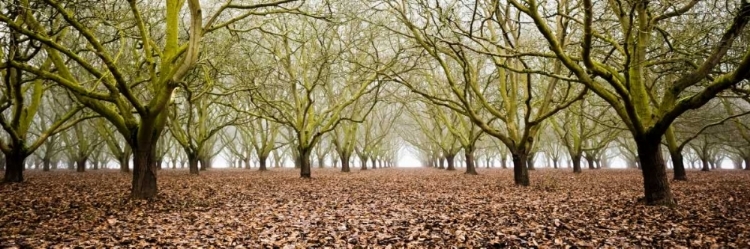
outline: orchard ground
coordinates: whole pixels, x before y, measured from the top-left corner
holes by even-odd
[[[559,247],[565,245],[584,247],[672,247],[676,246],[697,247],[750,248],[750,172],[738,170],[719,170],[711,172],[688,171],[688,182],[672,182],[672,189],[679,203],[676,208],[643,206],[636,201],[643,194],[641,173],[637,170],[586,170],[581,174],[574,174],[567,169],[531,171],[531,187],[517,187],[512,184],[512,170],[480,169],[477,176],[464,175],[460,170],[452,172],[422,168],[401,169],[393,168],[342,173],[334,169],[313,169],[313,180],[300,179],[298,170],[276,168],[266,172],[234,169],[214,169],[193,177],[183,170],[163,170],[159,172],[159,197],[151,202],[129,200],[130,175],[108,170],[91,171],[84,173],[26,171],[27,183],[0,185],[0,247],[144,247],[256,247],[261,246],[298,247],[447,247],[451,246],[486,247],[522,246]]]

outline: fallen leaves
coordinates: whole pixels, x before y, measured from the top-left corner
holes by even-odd
[[[240,248],[260,246],[286,248],[330,247],[529,247],[552,248],[589,247],[617,248],[628,247],[677,247],[750,248],[750,173],[742,171],[689,172],[690,182],[674,182],[672,188],[681,206],[674,208],[641,206],[635,202],[642,193],[640,172],[633,170],[609,170],[587,171],[579,175],[561,170],[539,170],[532,172],[532,188],[513,187],[511,170],[482,170],[478,176],[428,169],[383,169],[345,174],[332,170],[316,170],[315,179],[300,179],[295,170],[278,170],[266,172],[235,170],[214,170],[193,178],[182,171],[161,170],[159,199],[149,202],[128,200],[129,176],[110,171],[80,173],[58,172],[27,172],[28,183],[0,185],[0,247],[193,247]]]

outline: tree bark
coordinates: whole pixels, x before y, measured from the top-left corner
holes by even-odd
[[[514,175],[514,184],[522,186],[529,186],[530,184],[527,165],[526,166],[527,160],[527,155],[524,153],[517,152],[512,154],[513,165]]]
[[[127,173],[131,172],[130,171],[129,166],[130,157],[130,153],[123,153],[118,159],[120,166],[120,172]]]
[[[590,156],[585,156],[584,158],[586,159],[587,163],[589,169],[596,169],[596,167],[594,163],[594,158]]]
[[[344,172],[350,172],[350,165],[349,160],[350,162],[350,156],[349,154],[344,152],[345,153],[339,153],[340,158],[341,162],[341,171]]]
[[[439,158],[438,159],[438,169],[445,169],[445,161],[444,159],[446,158],[441,158],[443,157]]]
[[[132,183],[131,198],[136,199],[151,199],[156,197],[158,191],[157,182],[157,173],[154,155],[156,152],[156,138],[151,141],[144,141],[139,144],[141,145],[134,149],[134,159]]]
[[[506,169],[508,168],[507,165],[507,158],[505,155],[501,157],[501,167],[502,169]]]
[[[361,166],[361,170],[367,170],[367,164],[368,158],[362,157],[360,157]]]
[[[377,167],[376,161],[375,157],[374,157],[370,159],[372,167],[372,169],[376,169]]]
[[[185,153],[187,154],[188,162],[189,174],[194,175],[199,175],[200,170],[199,167],[199,161],[197,157],[198,156],[193,153]]]
[[[46,171],[50,171],[51,159],[49,158],[44,158],[42,164],[43,162],[43,168],[42,170],[46,172]]]
[[[558,169],[559,159],[557,159],[553,158],[553,167],[554,169]]]
[[[674,176],[673,180],[678,180],[685,181],[687,180],[686,171],[684,165],[683,157],[680,149],[674,151],[670,151],[670,156],[672,159],[673,168]]]
[[[528,170],[535,170],[535,153],[531,153],[527,156],[526,161],[526,163]]]
[[[465,149],[466,166],[466,170],[465,174],[473,175],[477,175],[475,162],[474,157],[474,153],[473,149]]]
[[[25,161],[28,155],[27,154],[15,151],[11,151],[9,154],[5,154],[5,171],[4,178],[3,182],[8,183],[19,183],[24,181],[23,174],[24,167],[25,165]]]
[[[581,164],[582,155],[578,154],[576,155],[572,155],[571,158],[572,158],[573,170],[574,173],[582,173]]]
[[[267,171],[267,163],[268,155],[260,155],[259,158],[259,171]]]
[[[208,161],[206,158],[199,157],[198,160],[200,163],[200,171],[206,171],[210,166],[208,164],[209,159]]]
[[[80,159],[76,160],[76,172],[85,172],[86,168],[86,163],[87,159],[85,158],[78,158]]]
[[[309,148],[300,148],[302,147],[298,148],[299,152],[299,158],[301,173],[301,178],[311,178],[311,172],[310,153],[311,149]]]
[[[447,162],[447,168],[446,170],[450,171],[454,171],[455,169],[455,160],[454,162],[455,155],[447,155],[445,158]]]
[[[701,158],[702,167],[701,171],[710,171],[710,166],[708,162],[709,161],[703,158]]]
[[[672,195],[660,146],[661,135],[653,135],[644,137],[636,138],[636,142],[640,164],[642,171],[644,183],[645,201],[647,205],[669,205],[667,206],[677,205]]]

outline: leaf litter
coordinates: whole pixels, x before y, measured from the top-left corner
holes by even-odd
[[[641,172],[636,170],[597,170],[576,174],[563,170],[542,169],[531,172],[532,187],[513,187],[511,170],[481,169],[478,176],[432,169],[379,169],[346,173],[331,169],[315,169],[312,179],[300,179],[296,170],[276,170],[265,172],[242,170],[210,170],[198,176],[190,176],[184,171],[161,170],[159,174],[159,196],[153,201],[133,201],[128,199],[130,176],[113,171],[100,170],[83,173],[26,171],[26,183],[0,185],[0,247],[97,248],[139,248],[143,247],[176,248],[433,248],[501,248],[505,247],[548,248],[621,248],[625,247],[716,248],[748,248],[750,243],[750,172],[740,171],[688,172],[689,182],[672,182],[672,190],[680,205],[674,208],[645,206],[637,203],[641,191]]]

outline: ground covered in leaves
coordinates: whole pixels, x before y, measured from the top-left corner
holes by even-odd
[[[673,182],[672,188],[680,205],[675,208],[642,206],[636,200],[642,195],[640,171],[634,170],[596,170],[577,175],[567,170],[538,170],[531,172],[532,187],[513,187],[511,170],[480,169],[478,177],[433,169],[379,169],[345,174],[332,169],[314,170],[312,180],[299,179],[297,171],[289,169],[264,172],[241,170],[216,170],[204,172],[199,176],[189,176],[186,171],[162,170],[159,176],[159,199],[150,202],[128,201],[130,176],[113,171],[69,172],[26,172],[27,183],[0,185],[0,247],[95,247],[195,247],[238,248],[277,247],[283,248],[410,247],[484,247],[488,248],[517,247],[559,248],[572,247],[687,247],[750,248],[750,171],[688,172],[689,182]]]

